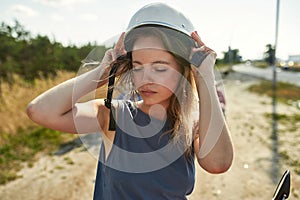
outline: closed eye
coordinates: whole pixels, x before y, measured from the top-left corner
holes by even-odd
[[[161,67],[155,67],[155,69],[154,67],[155,71],[159,72],[163,72],[167,71],[167,68]]]
[[[151,63],[149,67],[151,67],[151,70],[154,72],[164,72],[168,71],[168,70],[170,67],[168,62],[162,61],[156,61],[152,63]],[[133,64],[133,69],[132,67],[133,72],[138,72],[144,70],[145,70],[145,65],[144,65],[137,61],[134,61]]]
[[[133,66],[132,71],[135,72],[141,71],[145,68],[142,66]]]
[[[153,69],[158,72],[164,72],[168,70],[169,68],[169,66],[165,64],[160,63],[156,63],[152,65]]]

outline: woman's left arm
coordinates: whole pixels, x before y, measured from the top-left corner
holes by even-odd
[[[211,173],[222,173],[228,170],[232,164],[233,156],[233,146],[231,140],[230,133],[221,107],[216,90],[213,69],[215,61],[216,55],[212,50],[207,47],[205,47],[197,33],[192,34],[192,36],[199,45],[203,47],[202,51],[206,51],[207,56],[203,62],[199,67],[192,66],[192,68],[195,79],[199,100],[199,106],[200,108],[198,130],[199,137],[194,140],[194,147],[198,162],[202,168]]]

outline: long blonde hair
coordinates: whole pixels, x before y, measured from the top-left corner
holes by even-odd
[[[187,153],[191,153],[193,137],[193,127],[194,123],[197,119],[198,115],[193,112],[199,109],[198,108],[195,82],[189,62],[185,59],[190,53],[189,47],[183,39],[176,37],[179,35],[168,35],[165,30],[169,29],[161,29],[150,27],[152,28],[138,29],[130,35],[125,43],[127,49],[131,49],[128,46],[133,45],[137,38],[151,36],[159,38],[163,42],[164,46],[174,57],[181,70],[181,79],[175,92],[171,97],[169,106],[167,110],[167,118],[172,128],[165,133],[170,134],[173,142],[184,141],[186,148],[185,147]],[[132,59],[131,52],[129,52],[121,59],[119,59],[112,64],[117,63],[120,67],[117,80],[115,86],[116,89],[128,94],[126,98],[137,100],[138,98],[138,94],[133,85],[131,72],[132,66]]]

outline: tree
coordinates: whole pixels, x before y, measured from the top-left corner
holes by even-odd
[[[241,58],[242,58],[239,54],[239,49],[231,49],[230,45],[228,48],[228,51],[222,53],[224,54],[223,61],[224,64],[234,64],[239,63],[241,62]]]
[[[57,70],[77,71],[80,65],[82,60],[86,58],[90,51],[95,48],[96,44],[92,44],[90,43],[81,47],[78,47],[74,45],[65,47],[60,43],[55,41],[50,41],[47,36],[38,35],[32,38],[29,31],[26,31],[24,27],[16,20],[14,25],[8,25],[3,22],[0,25],[0,97],[1,95],[1,84],[3,81],[13,84],[13,74],[15,73],[19,75],[27,81],[32,81],[36,78],[42,77],[55,76]],[[97,57],[101,60],[106,50],[105,46],[98,46]]]
[[[267,44],[266,47],[266,51],[264,53],[264,60],[271,65],[274,65],[276,60],[275,55],[275,49],[271,44]]]
[[[1,23],[0,30],[0,83],[0,96],[2,96],[2,90],[1,92],[2,82],[4,81],[10,84],[9,85],[11,87],[14,81],[13,78],[13,73],[17,72],[16,71],[17,63],[15,57],[17,53],[18,45],[19,41],[16,41],[16,37],[22,37],[21,36],[23,33],[28,36],[28,33],[22,29],[19,23],[15,22],[15,26],[12,27],[4,23]],[[13,35],[17,36],[15,37]]]

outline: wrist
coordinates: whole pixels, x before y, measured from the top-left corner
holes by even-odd
[[[213,73],[207,74],[209,73],[202,73],[201,70],[197,69],[194,68],[193,73],[194,71],[194,76],[196,84],[211,86],[215,86],[215,77]]]

